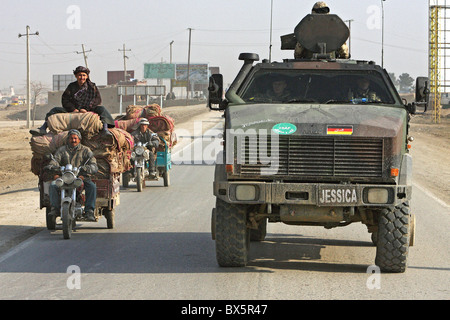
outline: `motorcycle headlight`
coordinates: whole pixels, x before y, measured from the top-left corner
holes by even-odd
[[[55,181],[55,185],[58,187],[62,187],[64,183],[62,179],[61,178],[57,178]]]
[[[136,146],[135,153],[140,156],[145,152],[145,148],[141,146],[138,146],[137,148]]]
[[[83,182],[80,178],[77,178],[76,180],[75,178],[74,185],[76,188],[82,187],[80,186],[84,183]]]
[[[66,184],[72,184],[74,182],[75,178],[74,174],[71,172],[65,172],[62,177],[63,182]]]

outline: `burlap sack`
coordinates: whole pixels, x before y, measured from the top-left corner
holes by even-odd
[[[161,116],[161,111],[162,113],[161,107],[157,104],[153,104],[144,107],[143,117],[150,118],[150,117]]]
[[[144,109],[143,106],[135,105],[128,105],[126,109],[126,119],[130,120],[131,119],[142,118],[143,110]]]
[[[139,127],[139,121],[143,118],[134,118],[136,119],[122,120],[115,120],[115,127],[126,131],[131,133]]]
[[[97,133],[103,129],[103,125],[98,114],[91,112],[85,113],[61,113],[52,115],[48,119],[48,127],[51,132],[57,134],[63,131],[68,131],[71,129],[75,129],[79,130],[82,135],[89,138]]]
[[[168,131],[172,132],[174,128],[174,120],[170,117],[166,115],[162,115],[164,116],[157,116],[149,118],[148,118],[150,125],[149,123],[149,128],[154,132],[159,132]]]
[[[64,131],[57,134],[51,133],[41,136],[33,136],[30,141],[31,149],[34,155],[39,156],[45,156],[46,154],[53,153],[60,147],[66,143],[68,132]]]

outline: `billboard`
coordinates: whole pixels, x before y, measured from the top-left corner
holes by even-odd
[[[77,80],[74,74],[60,74],[58,75],[53,75],[53,91],[61,91],[65,90],[70,83],[75,81]]]
[[[117,84],[122,81],[124,81],[124,72],[123,70],[121,71],[107,71],[107,85],[112,85]],[[127,80],[132,79],[134,79],[135,75],[135,74],[134,70],[127,70]]]
[[[198,84],[208,84],[208,64],[189,64],[189,80],[191,85]],[[178,87],[183,87],[187,86],[188,64],[176,64],[176,80],[172,82],[172,85]]]
[[[144,64],[144,78],[149,79],[174,79],[175,77],[175,64],[153,63],[148,63]]]

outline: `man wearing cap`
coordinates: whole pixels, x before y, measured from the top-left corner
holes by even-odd
[[[295,59],[311,59],[313,55],[310,51],[304,48],[297,42],[295,49],[294,54]],[[330,10],[327,4],[323,0],[315,3],[312,9],[312,14],[329,14]],[[334,52],[335,58],[345,59],[349,59],[350,57],[348,46],[344,43],[338,50]]]
[[[53,158],[50,162],[44,169],[49,170],[55,169],[70,164],[74,167],[81,167],[79,175],[79,178],[83,180],[86,198],[84,216],[89,221],[96,221],[94,213],[96,198],[96,186],[89,177],[97,172],[98,168],[96,160],[90,148],[81,144],[82,135],[78,130],[73,129],[69,131],[67,138],[67,143],[59,148],[55,153]],[[58,188],[53,181],[49,190],[52,209],[50,214],[59,215],[61,207],[59,192]],[[58,178],[57,174],[54,179]]]
[[[71,112],[76,113],[85,113],[89,111],[97,113],[100,117],[100,119],[103,123],[105,133],[109,134],[108,127],[114,128],[114,121],[111,115],[107,109],[100,105],[102,100],[98,89],[94,83],[89,79],[90,69],[80,66],[73,71],[78,81],[70,83],[62,95],[62,107],[56,107],[52,109],[47,113],[44,124],[36,130],[30,130],[30,133],[34,135],[41,135],[46,134],[47,124],[48,117],[54,114]]]
[[[149,173],[151,178],[157,179],[157,175],[155,163],[155,151],[158,147],[160,142],[157,134],[152,132],[149,128],[149,122],[146,118],[142,118],[139,123],[139,128],[131,133],[134,139],[134,144],[141,142],[142,144],[147,143],[147,147],[150,151],[149,160]]]

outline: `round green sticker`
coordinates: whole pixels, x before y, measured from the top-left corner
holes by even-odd
[[[297,131],[297,127],[293,124],[289,123],[278,123],[280,124],[276,124],[272,129],[275,133],[282,135],[288,135],[293,133]]]

